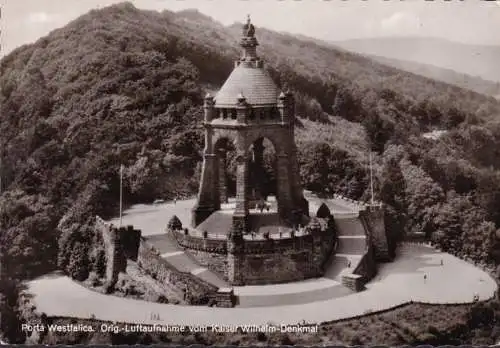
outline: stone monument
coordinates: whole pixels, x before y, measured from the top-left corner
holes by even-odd
[[[263,152],[262,140],[267,139],[274,145],[277,159],[276,170],[277,188],[276,192],[277,208],[280,219],[290,224],[299,223],[302,216],[308,215],[308,205],[301,189],[294,136],[294,97],[289,91],[281,93],[264,67],[263,61],[258,57],[256,49],[258,44],[255,34],[255,28],[249,18],[244,26],[241,41],[242,55],[235,63],[234,69],[214,99],[209,93],[205,98],[204,106],[205,147],[201,179],[197,204],[193,210],[192,226],[196,227],[213,213],[218,210],[227,199],[225,164],[225,151],[220,145],[223,139],[229,139],[234,145],[236,149],[236,207],[233,214],[233,227],[230,235],[235,238],[251,229],[248,218],[250,203],[256,199],[255,194],[259,195],[259,184],[251,189],[249,178],[249,159],[253,160],[256,167],[262,166]]]

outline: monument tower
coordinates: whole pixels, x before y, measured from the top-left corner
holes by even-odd
[[[308,205],[301,188],[294,136],[294,101],[292,93],[286,91],[281,93],[264,67],[264,63],[257,55],[258,42],[255,36],[255,28],[249,18],[244,26],[240,44],[242,51],[241,57],[235,62],[234,69],[216,96],[206,95],[204,102],[205,145],[202,172],[197,203],[193,210],[192,225],[196,227],[221,207],[221,203],[227,200],[226,174],[225,169],[226,149],[222,145],[225,141],[233,144],[236,150],[236,204],[232,219],[232,228],[229,238],[238,240],[242,234],[251,230],[249,211],[251,203],[259,193],[259,185],[251,187],[251,182],[259,181],[258,175],[250,182],[249,169],[251,159],[257,169],[262,166],[263,156],[263,140],[268,139],[274,147],[276,154],[276,196],[278,215],[281,221],[289,225],[301,223],[303,217],[308,214]]]

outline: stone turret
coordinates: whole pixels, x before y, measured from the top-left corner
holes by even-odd
[[[207,122],[211,122],[215,115],[214,103],[214,99],[212,95],[209,93],[207,93],[204,99],[204,121]]]

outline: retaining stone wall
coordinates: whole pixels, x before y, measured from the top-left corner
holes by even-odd
[[[360,280],[363,285],[369,281],[376,275],[377,271],[376,262],[374,257],[373,248],[370,246],[368,246],[367,250],[356,267],[353,273],[357,275],[361,276],[361,280]]]
[[[359,212],[359,216],[366,230],[370,240],[370,242],[374,249],[374,256],[376,261],[384,262],[391,261],[391,258],[389,254],[387,238],[385,229],[384,216],[384,210],[382,206],[370,206]]]
[[[186,291],[186,300],[191,304],[208,304],[211,298],[213,298],[217,292],[218,288],[188,273],[180,272],[159,255],[157,251],[142,238],[139,247],[137,261],[139,266],[154,278],[163,283],[167,283],[181,291]]]
[[[231,282],[228,271],[230,263],[234,264],[237,269],[238,274],[242,277],[244,284],[251,285],[287,282],[321,276],[323,272],[323,266],[331,255],[335,239],[334,231],[330,227],[325,219],[318,219],[314,229],[309,229],[308,233],[291,237],[274,238],[254,240],[245,239],[241,247],[241,251],[233,254],[228,253],[228,239],[203,237],[187,233],[182,230],[171,231],[180,245],[188,249],[189,253],[202,265],[219,274],[225,279]]]

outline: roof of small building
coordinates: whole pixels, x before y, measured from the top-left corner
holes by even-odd
[[[241,94],[246,98],[246,102],[253,106],[261,106],[276,105],[279,93],[278,89],[274,82],[266,70],[260,67],[247,67],[242,64],[234,69],[218,93],[215,98],[215,107],[235,107],[238,103],[238,98]]]

